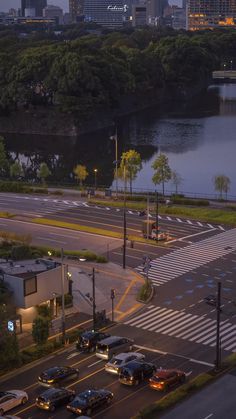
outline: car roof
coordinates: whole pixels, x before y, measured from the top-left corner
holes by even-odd
[[[80,335],[82,336],[80,337],[90,338],[95,336],[100,332],[94,331],[86,331]]]
[[[88,389],[90,390],[86,390],[82,392],[77,395],[76,394],[76,398],[84,398],[86,399],[98,393],[99,391],[100,390],[96,390],[90,389],[92,390]]]
[[[129,362],[128,362],[124,368],[131,369],[136,369],[142,366],[143,365],[150,365],[146,362],[141,360],[133,360]]]
[[[111,336],[109,337],[108,337],[104,339],[99,342],[101,344],[109,344],[115,341],[116,340],[123,339],[123,337],[117,336]]]
[[[157,371],[155,371],[157,372],[153,375],[160,378],[168,378],[170,374],[174,373],[178,374],[176,373],[183,373],[182,371],[175,369],[162,369]]]
[[[62,390],[66,391],[66,389],[64,388],[50,388],[48,389],[39,395],[41,396],[47,398],[45,397],[50,397],[50,396],[55,394],[56,393],[60,392]]]

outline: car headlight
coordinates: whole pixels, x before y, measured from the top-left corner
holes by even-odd
[[[51,379],[46,381],[49,383],[53,383],[54,381],[54,379]]]

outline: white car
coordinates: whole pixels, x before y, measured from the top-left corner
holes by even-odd
[[[28,400],[28,396],[26,392],[19,390],[9,390],[11,391],[4,392],[0,392],[0,415],[1,415],[19,405],[24,405]]]
[[[145,355],[141,353],[135,352],[128,352],[126,353],[121,353],[116,355],[112,357],[110,361],[105,364],[105,370],[110,373],[115,374],[119,374],[122,367],[123,367],[129,362],[133,360],[143,360],[145,357]]]

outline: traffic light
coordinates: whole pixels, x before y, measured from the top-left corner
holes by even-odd
[[[111,289],[111,299],[114,299],[115,297],[115,289]]]

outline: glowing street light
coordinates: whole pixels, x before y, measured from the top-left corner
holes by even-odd
[[[97,188],[97,175],[98,169],[95,168],[94,171],[94,177],[95,175],[94,179],[95,191]]]

